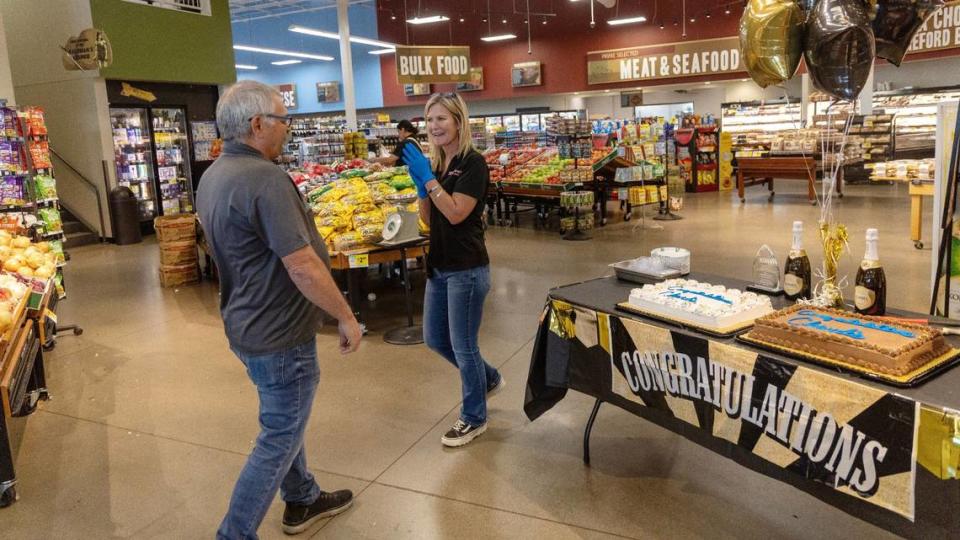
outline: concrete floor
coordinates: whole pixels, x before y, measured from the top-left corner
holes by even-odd
[[[808,205],[798,185],[783,184],[771,205],[761,187],[749,191],[746,206],[729,194],[688,195],[682,221],[664,223],[664,230],[641,230],[615,219],[589,242],[564,242],[555,231],[533,230],[529,214],[517,228],[492,228],[487,236],[494,276],[481,334],[482,352],[503,371],[509,387],[490,402],[490,430],[473,444],[457,451],[443,448],[438,439],[457,417],[460,399],[458,373],[423,346],[397,347],[383,344],[382,331],[403,322],[401,296],[395,287],[374,286],[379,297],[368,320],[371,332],[357,355],[339,357],[331,327],[320,336],[322,379],[307,435],[308,462],[324,489],[351,488],[357,495],[355,508],[306,532],[304,538],[735,538],[885,537],[889,534],[776,481],[747,470],[665,430],[612,407],[602,410],[593,434],[593,468],[581,464],[581,436],[593,400],[575,392],[535,423],[529,422],[521,410],[536,321],[550,287],[608,274],[607,263],[645,254],[655,246],[678,245],[691,249],[694,269],[749,277],[753,255],[763,242],[785,257],[793,219],[803,219],[811,231],[805,236],[815,265],[821,259],[813,247],[818,209]],[[156,276],[158,249],[152,241],[133,246],[94,246],[77,249],[67,271],[69,298],[60,308],[60,321],[82,323],[85,334],[61,338],[46,362],[52,399],[29,419],[17,463],[21,501],[0,512],[0,536],[7,538],[211,538],[225,510],[234,482],[257,433],[255,392],[238,360],[228,350],[218,313],[216,288],[208,282],[175,290],[160,289]],[[851,228],[851,252],[841,267],[852,278],[862,250],[864,228],[878,226],[892,305],[923,311],[929,298],[930,249],[917,251],[909,240],[909,203],[905,186],[852,186],[836,205],[838,218]],[[282,503],[277,499],[260,529],[261,538],[281,538]]]

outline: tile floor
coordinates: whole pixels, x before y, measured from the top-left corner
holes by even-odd
[[[778,482],[749,471],[671,433],[612,407],[602,411],[593,434],[594,467],[584,467],[580,457],[582,430],[593,400],[574,392],[537,422],[528,422],[521,409],[536,320],[550,287],[607,274],[607,263],[644,254],[657,245],[679,245],[692,249],[694,269],[748,277],[757,247],[767,242],[782,259],[789,245],[791,221],[802,218],[811,229],[805,237],[816,265],[813,225],[820,210],[808,205],[798,186],[784,184],[772,205],[761,188],[753,188],[743,206],[730,194],[688,195],[682,221],[664,223],[661,231],[615,220],[586,243],[563,242],[555,231],[533,229],[529,215],[516,228],[491,228],[487,239],[493,266],[493,287],[487,302],[480,343],[485,356],[505,373],[508,389],[490,401],[491,429],[471,446],[456,450],[443,449],[438,438],[456,417],[460,399],[457,372],[422,346],[398,347],[383,343],[382,332],[403,322],[401,294],[370,275],[377,301],[367,303],[370,332],[359,354],[340,358],[331,327],[320,335],[322,380],[307,436],[308,461],[324,489],[349,488],[358,493],[354,509],[310,529],[303,538],[698,538],[885,537],[887,533]],[[211,538],[223,514],[234,482],[257,433],[256,395],[241,366],[227,348],[218,314],[216,288],[208,282],[175,290],[161,290],[156,280],[157,246],[151,240],[137,246],[94,246],[77,249],[67,271],[69,299],[60,306],[60,320],[83,324],[85,334],[61,338],[47,358],[48,382],[53,398],[29,419],[17,462],[21,501],[0,512],[0,537],[18,539],[75,538]],[[852,186],[836,205],[838,217],[851,228],[851,253],[841,266],[852,277],[861,254],[864,228],[878,226],[892,305],[923,311],[928,301],[931,250],[916,251],[909,239],[909,204],[905,186]],[[279,538],[282,504],[277,500],[260,529],[261,538]]]

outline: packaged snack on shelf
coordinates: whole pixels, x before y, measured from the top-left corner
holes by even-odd
[[[27,200],[27,195],[25,187],[25,177],[21,176],[4,176],[0,182],[0,206],[21,206],[25,204]]]
[[[56,187],[56,180],[51,176],[42,174],[34,177],[34,184],[36,191],[36,198],[39,200],[44,200],[55,199],[58,197]]]
[[[44,136],[48,133],[46,128],[43,109],[39,107],[29,107],[25,110],[24,114],[26,121],[28,134],[31,136]]]
[[[55,208],[42,208],[37,211],[37,216],[44,226],[44,232],[48,234],[56,232],[62,231],[62,222],[59,210]]]
[[[360,192],[350,195],[345,196],[341,201],[345,204],[356,207],[373,205],[374,201],[369,191],[364,192]]]
[[[5,107],[0,110],[0,136],[11,138],[15,138],[20,136],[20,131],[17,112],[15,109]]]
[[[17,232],[24,228],[24,217],[22,213],[4,213],[0,215],[0,231]]]
[[[24,169],[21,157],[21,146],[19,142],[13,141],[0,142],[0,172],[7,175],[22,174],[28,172]]]
[[[56,264],[63,264],[65,261],[65,255],[62,240],[55,240],[47,243],[49,247],[49,252],[53,254],[55,259]]]
[[[63,283],[63,277],[62,272],[57,272],[54,277],[54,282],[58,299],[63,300],[66,296],[65,289]]]
[[[34,168],[39,169],[48,169],[52,168],[52,164],[50,158],[49,144],[45,141],[32,141],[28,144]]]

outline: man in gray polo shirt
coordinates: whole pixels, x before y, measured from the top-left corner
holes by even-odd
[[[319,519],[337,514],[352,505],[351,491],[322,492],[305,464],[304,434],[319,379],[316,336],[325,311],[339,321],[341,354],[356,352],[361,338],[361,329],[330,273],[328,252],[314,225],[312,214],[289,177],[271,161],[280,155],[291,122],[279,92],[271,87],[255,81],[240,81],[222,94],[217,109],[217,123],[225,143],[222,155],[202,176],[197,195],[197,211],[220,275],[221,312],[230,347],[242,361],[259,394],[261,432],[234,489],[229,509],[216,536],[225,539],[257,538],[257,530],[278,489],[286,505],[282,528],[288,535],[302,532]]]

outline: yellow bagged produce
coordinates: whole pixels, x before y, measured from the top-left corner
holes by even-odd
[[[375,209],[369,212],[353,214],[353,225],[354,229],[359,231],[363,227],[369,225],[376,225],[382,229],[384,222],[384,215],[379,211]]]
[[[361,226],[357,228],[357,232],[361,237],[364,243],[371,244],[381,241],[382,237],[383,223],[378,224],[370,224]]]
[[[334,187],[321,194],[318,199],[318,202],[323,203],[327,203],[339,201],[349,193],[345,188],[339,187]]]
[[[352,231],[335,235],[334,234],[333,241],[335,251],[347,251],[357,249],[364,246],[363,238],[359,232]]]

